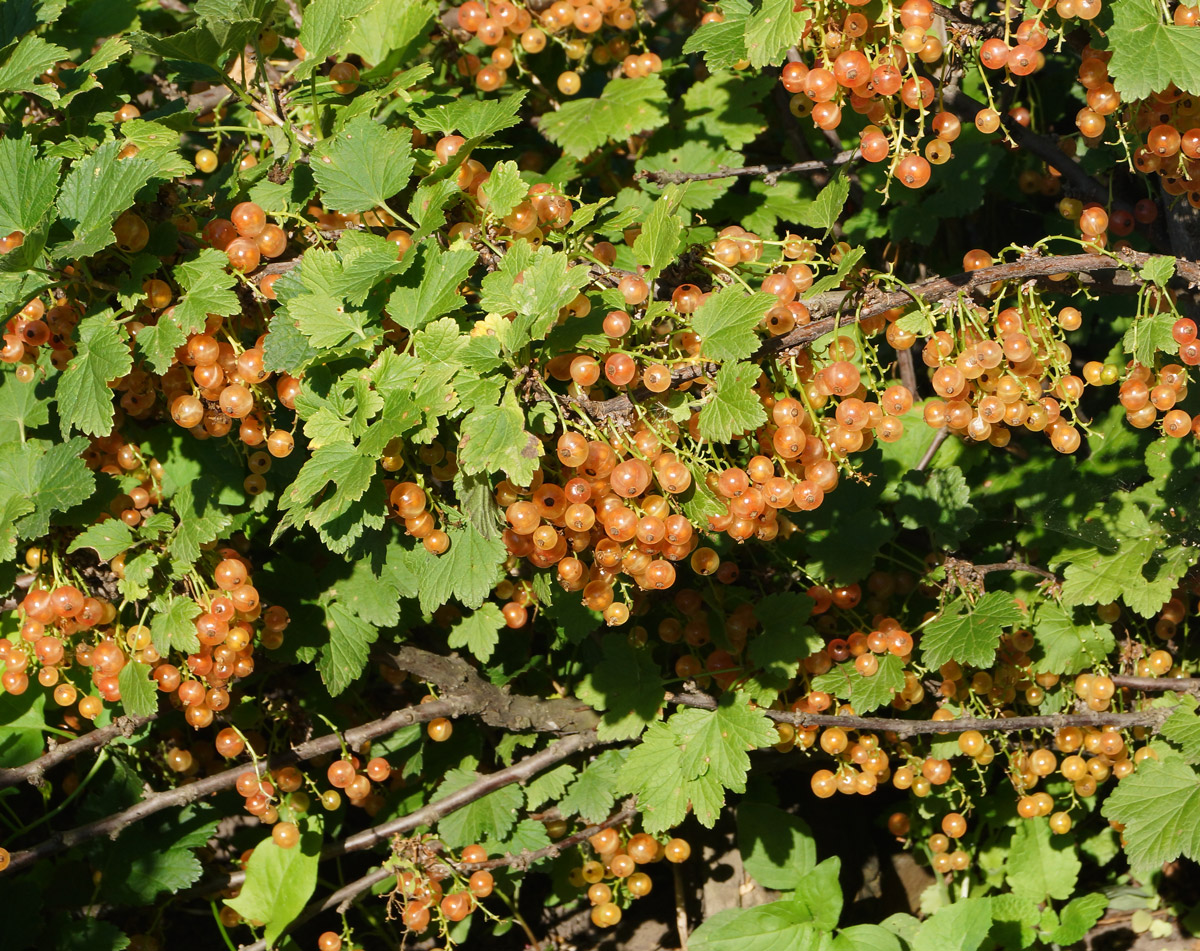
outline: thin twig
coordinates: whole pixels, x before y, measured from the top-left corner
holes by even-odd
[[[1169,707],[1129,713],[1076,713],[989,718],[963,717],[950,720],[927,720],[782,712],[773,710],[761,710],[772,721],[803,727],[838,727],[851,730],[890,733],[900,738],[917,735],[958,733],[969,730],[984,732],[1014,732],[1026,730],[1055,730],[1070,726],[1110,726],[1121,730],[1143,725],[1157,730],[1172,711]],[[690,707],[712,710],[717,709],[717,700],[711,696],[695,691],[668,695],[668,702]]]
[[[1113,674],[1109,676],[1115,686],[1146,692],[1176,692],[1200,695],[1200,678],[1152,677]]]
[[[944,426],[937,430],[931,443],[915,467],[915,471],[921,472],[925,471],[932,462],[938,451],[942,445],[950,436],[950,431],[948,427]]]
[[[744,176],[762,177],[767,185],[774,185],[781,176],[792,174],[804,174],[822,172],[852,162],[860,156],[860,151],[855,149],[841,152],[828,159],[815,159],[784,165],[757,165],[738,167],[718,166],[718,170],[709,172],[698,172],[651,170],[641,170],[635,174],[634,178],[661,185],[676,184],[691,181],[705,181]]]
[[[26,781],[33,785],[41,785],[45,772],[58,764],[81,754],[103,746],[119,738],[129,738],[140,727],[156,719],[156,715],[141,717],[122,716],[118,718],[110,725],[93,731],[75,739],[55,744],[49,751],[33,761],[17,767],[0,769],[0,789]]]

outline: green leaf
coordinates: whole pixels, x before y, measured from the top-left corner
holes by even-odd
[[[746,873],[767,889],[789,890],[796,888],[801,880],[816,866],[816,846],[809,826],[800,818],[789,814],[775,806],[759,802],[745,801],[737,807],[737,824],[738,846]]]
[[[500,314],[516,313],[511,321],[503,321],[498,331],[498,337],[505,350],[513,354],[531,341],[544,339],[556,323],[560,310],[570,304],[589,279],[588,268],[581,266],[571,266],[569,256],[545,246],[534,252],[527,241],[521,240],[508,250],[498,270],[486,276],[481,283],[481,305],[489,311]]]
[[[619,772],[627,753],[622,750],[607,750],[586,766],[568,787],[558,804],[559,811],[566,816],[577,814],[587,823],[602,822],[611,812],[616,800],[616,791]]]
[[[7,138],[0,141],[0,234],[8,234],[14,231],[29,233],[36,229],[53,207],[58,182],[59,162],[49,158],[39,158],[30,138]]]
[[[1100,919],[1108,905],[1108,898],[1103,894],[1092,893],[1075,898],[1059,911],[1059,924],[1048,937],[1054,944],[1066,947],[1080,942]]]
[[[754,389],[760,370],[751,362],[724,365],[718,372],[715,379],[715,392],[701,410],[699,416],[699,430],[702,438],[716,442],[727,442],[735,436],[752,431],[766,421],[766,414],[761,402]]]
[[[562,764],[540,775],[525,786],[525,808],[533,810],[538,808],[548,801],[557,800],[563,795],[567,787],[576,775],[576,768],[570,764]],[[535,821],[536,825],[545,833],[545,824]],[[549,844],[548,837],[545,844]]]
[[[362,499],[371,483],[376,471],[377,459],[350,443],[336,442],[317,449],[304,464],[293,483],[281,494],[279,506],[287,514],[276,532],[277,537],[286,524],[295,527],[305,523],[317,527],[324,526],[347,513],[353,504]],[[337,490],[324,496],[318,503],[315,497],[324,492],[331,483]]]
[[[777,66],[782,62],[787,49],[799,41],[809,15],[807,7],[796,13],[792,0],[763,0],[761,7],[748,18],[745,31],[747,57],[752,67]]]
[[[684,54],[699,52],[703,54],[707,68],[713,72],[731,67],[736,63],[748,58],[746,43],[746,30],[751,8],[747,0],[726,0],[720,5],[724,18],[722,22],[704,24],[690,32],[682,48]],[[738,75],[738,81],[742,80],[742,76]]]
[[[584,676],[577,688],[579,698],[603,714],[597,730],[600,739],[607,742],[636,738],[657,715],[665,696],[658,665],[654,661],[650,651],[633,647],[624,636],[608,632],[602,642],[603,659]]]
[[[927,625],[920,641],[922,649],[922,661],[927,667],[936,668],[951,660],[967,665],[986,667],[991,665],[1002,631],[1021,622],[1022,616],[1020,609],[1011,595],[1004,592],[989,592],[973,603],[965,596],[961,596],[944,608],[941,616]]]
[[[898,657],[886,653],[878,658],[878,668],[875,674],[869,677],[862,675],[851,660],[838,665],[826,673],[812,679],[813,688],[850,700],[857,714],[861,715],[890,703],[896,693],[904,688],[904,666]]]
[[[800,215],[798,223],[811,228],[828,231],[836,224],[849,196],[850,188],[850,179],[845,173],[838,173],[821,191],[813,202]]]
[[[201,613],[201,609],[194,599],[180,595],[169,595],[165,601],[161,598],[155,603],[150,622],[152,642],[159,654],[165,657],[173,650],[191,653],[198,651],[200,646],[194,623],[195,618]]]
[[[336,136],[323,140],[314,151],[311,166],[326,207],[345,213],[361,212],[384,207],[389,199],[406,186],[414,166],[414,159],[411,154],[411,136],[402,130],[388,129],[367,117],[361,116],[353,120]],[[314,7],[335,0],[315,0]]]
[[[836,855],[821,862],[798,882],[794,895],[795,901],[806,909],[809,919],[823,931],[831,931],[835,928],[841,913],[843,904],[843,892],[838,879],[842,862]]]
[[[215,249],[203,249],[193,258],[181,263],[174,268],[173,275],[185,293],[172,312],[172,319],[187,336],[203,330],[208,315],[228,316],[239,313],[242,305],[234,289],[238,279],[228,271],[228,259],[224,253]]]
[[[702,355],[711,361],[732,362],[748,359],[758,348],[760,339],[756,331],[768,310],[778,302],[774,295],[757,292],[746,296],[738,287],[730,286],[711,294],[696,311],[692,319],[693,328],[701,337]]]
[[[576,100],[564,103],[558,111],[542,115],[539,132],[574,158],[581,159],[610,140],[620,140],[638,132],[656,129],[666,123],[668,100],[664,82],[658,74],[632,79],[620,77],[609,82],[598,98]]]
[[[367,336],[366,323],[368,316],[366,312],[347,305],[345,301],[339,298],[322,294],[303,294],[289,301],[286,306],[288,315],[293,318],[299,331],[307,337],[311,346],[318,349],[332,349],[354,339],[365,340]]]
[[[305,8],[298,39],[306,51],[306,57],[292,72],[297,81],[306,79],[355,34],[359,19],[376,5],[377,0],[315,0]]]
[[[43,735],[46,725],[44,710],[48,692],[28,690],[23,695],[0,694],[0,768],[10,768],[23,765],[41,756],[44,751]]]
[[[503,840],[516,821],[517,811],[524,805],[525,797],[518,785],[508,785],[467,804],[439,820],[437,827],[438,836],[450,847],[454,849],[489,838]],[[478,782],[481,777],[474,769],[449,769],[433,796],[433,804]]]
[[[23,442],[28,430],[44,425],[49,421],[49,402],[38,398],[36,382],[20,382],[12,374],[4,374],[0,379],[0,441],[11,442]],[[7,140],[0,140],[0,146]]]
[[[462,424],[458,459],[463,471],[469,475],[503,471],[515,486],[529,486],[534,471],[538,468],[542,447],[540,440],[524,429],[525,416],[517,402],[515,391],[510,387],[499,406],[478,406],[467,415]]]
[[[492,602],[486,602],[477,610],[458,621],[450,631],[448,645],[452,649],[468,648],[473,656],[482,663],[486,663],[491,657],[499,641],[499,633],[506,625],[500,606]]]
[[[411,331],[419,330],[432,321],[462,307],[464,303],[458,289],[478,259],[478,254],[472,249],[455,249],[442,252],[434,243],[426,242],[408,252],[414,256],[413,264],[399,277],[396,288],[389,299],[387,309],[392,318],[401,326]]]
[[[986,938],[992,922],[991,899],[986,897],[963,898],[941,908],[922,924],[911,944],[912,951],[976,951]]]
[[[437,11],[436,0],[382,0],[369,8],[357,18],[356,28],[343,45],[347,52],[356,53],[369,63],[380,64],[394,51],[405,50],[426,32],[426,28]]]
[[[201,508],[197,507],[194,491],[191,485],[184,485],[177,491],[170,502],[179,517],[179,523],[167,546],[167,551],[172,560],[182,566],[185,571],[199,559],[201,547],[215,540],[231,523],[230,516],[208,498],[203,498]]]
[[[1108,30],[1108,47],[1112,52],[1109,68],[1113,83],[1124,100],[1144,99],[1174,83],[1181,91],[1200,95],[1200,37],[1192,27],[1164,24],[1162,9],[1152,0],[1122,0],[1112,6],[1113,23]]]
[[[748,652],[751,662],[759,670],[744,682],[743,689],[761,704],[768,705],[785,690],[797,673],[801,659],[824,647],[824,639],[806,622],[813,603],[807,596],[789,592],[767,594],[755,601],[755,614],[763,628],[749,643]]]
[[[112,518],[91,526],[74,538],[68,547],[66,552],[71,553],[82,548],[90,548],[96,551],[102,561],[108,562],[116,555],[128,549],[133,542],[133,532],[119,519]]]
[[[688,951],[745,951],[752,948],[756,951],[830,951],[833,939],[808,920],[808,908],[800,902],[781,900],[751,908],[732,908],[716,913],[703,922],[688,938]]]
[[[16,493],[34,507],[16,523],[18,538],[32,538],[45,535],[49,529],[51,513],[68,509],[91,496],[95,486],[95,477],[80,457],[89,444],[85,437],[75,437],[64,442],[52,445],[44,451],[30,444],[0,443],[0,488]]]
[[[779,738],[772,721],[759,709],[751,707],[742,696],[735,692],[725,692],[721,697],[716,710],[686,709],[672,716],[668,722],[677,737],[682,750],[681,767],[686,779],[694,779],[711,772],[723,787],[740,792],[745,789],[745,778],[750,766],[748,751],[778,743]]]
[[[118,684],[124,709],[128,714],[136,716],[149,716],[158,709],[157,686],[150,678],[150,665],[129,660],[118,674]]]
[[[1047,817],[1038,817],[1019,822],[1011,840],[1006,867],[1006,875],[1010,889],[1014,894],[1041,903],[1048,898],[1063,900],[1071,898],[1082,866],[1076,854],[1073,837],[1064,835],[1052,837]]]
[[[67,49],[50,43],[41,37],[31,34],[22,38],[0,67],[0,92],[34,92],[46,99],[55,100],[59,98],[58,90],[53,84],[35,82],[40,76],[70,54]]]
[[[301,837],[299,843],[288,849],[280,848],[269,836],[260,842],[252,852],[246,870],[246,877],[237,898],[226,900],[226,904],[247,919],[263,923],[265,940],[268,948],[272,946],[284,928],[297,917],[315,891],[322,838],[320,815],[310,814],[300,817]]]
[[[131,207],[136,192],[159,173],[154,161],[142,155],[129,157],[118,161],[116,156],[123,144],[112,140],[79,161],[64,179],[58,198],[59,216],[74,234],[74,240],[55,247],[54,254],[57,260],[72,260],[88,256],[115,242],[112,226],[115,215]]]
[[[1179,345],[1172,335],[1172,331],[1176,317],[1170,310],[1159,313],[1149,314],[1136,318],[1125,333],[1123,340],[1124,349],[1139,363],[1150,366],[1154,365],[1156,353],[1178,354]]]
[[[79,325],[79,344],[76,354],[59,381],[56,393],[62,431],[65,437],[73,428],[94,436],[105,435],[110,431],[114,414],[112,392],[107,385],[128,373],[132,366],[132,358],[122,332],[110,310],[84,319]]]
[[[698,780],[688,780],[684,776],[681,764],[682,755],[675,732],[666,723],[654,722],[644,732],[641,743],[634,747],[622,767],[618,781],[618,792],[637,795],[643,828],[651,834],[662,832],[679,824],[686,817],[690,805],[702,823],[711,828],[723,801],[723,793],[713,774]]]
[[[882,926],[873,924],[863,924],[841,929],[834,938],[830,951],[901,951],[901,944],[897,937]]]
[[[326,626],[330,634],[329,642],[321,648],[317,668],[331,696],[337,696],[358,679],[365,667],[371,646],[378,637],[378,629],[360,618],[346,605],[336,601],[326,608]]]
[[[1049,600],[1038,607],[1034,622],[1033,632],[1041,654],[1035,661],[1035,671],[1065,675],[1072,675],[1102,663],[1115,647],[1115,640],[1109,625],[1098,623],[1089,616],[1080,625],[1074,621],[1075,612]]]
[[[477,99],[463,97],[451,103],[439,105],[427,110],[415,119],[415,126],[426,133],[449,134],[456,131],[469,140],[486,138],[515,125],[520,121],[518,111],[526,94],[523,89],[499,99]]]
[[[410,562],[410,566],[417,579],[418,594],[422,611],[430,613],[455,596],[469,609],[478,609],[490,593],[498,578],[500,567],[506,556],[506,550],[500,540],[484,538],[473,526],[467,524],[446,529],[450,542],[449,550],[440,556],[432,557],[419,546]]]
[[[975,524],[977,513],[970,500],[970,490],[961,469],[955,465],[944,468],[906,474],[903,481],[895,486],[898,499],[895,510],[903,526],[908,529],[928,529],[934,545],[946,549],[956,548]]]
[[[149,584],[159,560],[158,554],[151,551],[146,551],[127,561],[123,577],[118,583],[118,588],[124,598],[131,601],[144,600],[149,594]]]
[[[16,494],[0,495],[0,560],[9,561],[15,558],[18,539],[17,520],[22,516],[34,511],[35,507],[33,502]]]
[[[764,117],[754,106],[769,93],[773,84],[772,78],[765,75],[747,76],[740,73],[722,72],[692,85],[683,96],[683,107],[689,112],[688,127],[697,126],[716,141],[724,142],[733,149],[740,149],[758,137],[767,125]],[[786,183],[779,183],[774,188],[766,187],[767,192],[772,192]]]
[[[1163,255],[1156,255],[1150,257],[1141,268],[1139,274],[1142,280],[1152,282],[1160,287],[1165,288],[1169,280],[1175,275],[1176,267],[1176,258]]]
[[[675,260],[678,252],[683,225],[677,211],[683,191],[676,186],[670,186],[656,201],[633,245],[634,257],[637,263],[646,267],[645,280],[650,281],[656,278],[667,265]]]
[[[488,213],[497,218],[502,218],[521,202],[528,191],[528,186],[522,181],[516,163],[512,160],[497,163],[492,169],[489,178],[479,188],[481,203]]]
[[[1197,703],[1194,697],[1183,696],[1179,705],[1163,724],[1160,730],[1160,735],[1180,747],[1182,753],[1189,763],[1200,763],[1200,717],[1195,712]]]
[[[1142,876],[1183,855],[1194,860],[1200,858],[1200,776],[1181,756],[1166,756],[1161,759],[1148,758],[1139,763],[1135,772],[1121,780],[1101,808],[1104,818],[1124,824],[1125,852],[1133,869]]]

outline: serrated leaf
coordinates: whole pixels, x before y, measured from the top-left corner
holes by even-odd
[[[1193,764],[1200,763],[1200,717],[1196,713],[1196,702],[1194,698],[1184,696],[1179,705],[1163,724],[1159,733],[1166,739],[1177,745],[1188,762]]]
[[[299,40],[306,52],[305,59],[293,70],[293,76],[298,80],[308,79],[319,66],[354,34],[361,16],[375,6],[378,0],[315,0],[304,9],[299,36]]]
[[[723,800],[722,791],[714,776],[707,774],[699,780],[685,780],[681,765],[681,754],[674,731],[664,722],[653,722],[647,729],[622,766],[618,780],[618,791],[637,795],[644,829],[652,834],[664,831],[678,824],[684,819],[691,803],[698,818],[711,828]]]
[[[382,63],[391,52],[407,50],[412,43],[414,49],[437,10],[436,0],[382,0],[357,17],[356,27],[344,45],[347,52],[356,53],[369,63]]]
[[[748,655],[757,671],[742,684],[742,689],[763,705],[768,705],[786,689],[796,674],[801,660],[824,647],[824,639],[806,622],[813,602],[804,595],[789,592],[769,594],[755,601],[755,614],[763,628],[748,644]]]
[[[200,606],[191,598],[180,595],[171,595],[155,602],[154,611],[150,620],[152,643],[161,656],[167,657],[171,650],[193,653],[199,650],[200,646],[194,622],[201,612]]]
[[[438,836],[450,847],[454,849],[489,838],[503,840],[515,824],[517,812],[524,804],[525,798],[520,786],[508,785],[467,804],[439,820],[437,826]],[[479,781],[480,775],[472,769],[453,769],[448,771],[431,799],[434,803]]]
[[[30,138],[6,138],[0,141],[0,233],[7,234],[17,230],[26,233],[34,231],[52,209],[57,190],[59,162],[49,158],[40,158]]]
[[[503,348],[511,353],[518,351],[531,341],[544,339],[556,323],[560,310],[570,304],[589,279],[588,268],[580,266],[572,266],[567,255],[544,245],[535,252],[526,240],[522,240],[510,247],[499,268],[481,281],[481,307],[498,314],[515,313],[514,319],[499,322],[497,336]]]
[[[136,716],[149,716],[157,710],[157,686],[150,678],[150,665],[129,660],[118,673],[118,684],[124,709],[128,714]]]
[[[548,801],[557,800],[562,796],[569,783],[575,778],[577,770],[570,764],[562,764],[538,776],[525,787],[526,809],[535,810]],[[536,823],[544,835],[545,829],[544,823]]]
[[[735,436],[752,431],[766,421],[766,413],[754,388],[761,370],[751,362],[724,365],[718,372],[715,379],[715,391],[701,410],[699,416],[699,431],[702,438],[716,442],[727,442]]]
[[[763,0],[761,7],[746,20],[745,41],[747,56],[752,67],[777,66],[782,62],[787,49],[799,42],[810,11],[805,7],[797,11],[792,0]]]
[[[1108,905],[1108,898],[1102,894],[1092,893],[1075,898],[1059,911],[1059,925],[1049,934],[1049,940],[1058,945],[1065,947],[1079,943],[1100,919]]]
[[[40,76],[70,54],[67,49],[50,43],[40,36],[31,34],[23,37],[0,67],[0,92],[33,92],[47,99],[55,100],[59,98],[58,89],[53,84],[35,82]]]
[[[246,868],[246,878],[236,899],[227,899],[225,903],[247,919],[260,922],[265,926],[264,937],[267,947],[271,947],[282,931],[304,908],[316,888],[321,845],[321,820],[319,815],[303,815],[298,822],[301,832],[300,841],[290,849],[280,848],[269,835],[255,847]]]
[[[1151,282],[1165,288],[1168,281],[1174,276],[1176,268],[1176,258],[1164,255],[1154,255],[1149,258],[1141,268],[1139,274],[1142,280]]]
[[[1112,52],[1109,68],[1113,83],[1124,100],[1146,99],[1150,94],[1164,90],[1172,83],[1182,91],[1200,95],[1200,34],[1190,27],[1165,24],[1161,8],[1152,0],[1122,0],[1112,6],[1113,25],[1108,29],[1108,47]]]
[[[467,474],[491,474],[502,470],[515,486],[528,486],[539,464],[542,448],[540,440],[524,429],[525,418],[511,387],[498,406],[477,406],[463,419],[458,456],[459,464]]]
[[[1125,852],[1134,871],[1144,875],[1183,855],[1194,860],[1200,857],[1200,775],[1179,756],[1169,756],[1162,759],[1148,758],[1139,763],[1135,772],[1121,780],[1101,808],[1104,818],[1124,824]]]
[[[80,456],[87,448],[89,442],[83,437],[76,437],[43,450],[28,443],[14,443],[0,444],[0,485],[32,504],[33,509],[22,516],[15,525],[19,539],[44,536],[49,529],[51,513],[65,510],[90,497],[95,487],[95,478]]]
[[[636,738],[657,715],[665,696],[661,676],[650,652],[633,647],[624,637],[610,632],[602,641],[603,658],[583,679],[577,687],[577,693],[581,700],[603,713],[597,731],[600,738],[605,741]]]
[[[692,85],[683,97],[683,104],[690,114],[688,121],[689,126],[697,125],[715,140],[723,142],[733,149],[740,149],[754,140],[766,128],[766,120],[754,106],[768,94],[773,84],[772,78],[766,75],[748,76],[738,73],[722,72]],[[784,183],[778,183],[775,188],[765,187],[768,193],[778,190]],[[751,186],[752,192],[763,183],[756,181]]]
[[[710,295],[696,311],[692,319],[693,329],[701,336],[701,351],[704,357],[713,361],[730,362],[747,359],[756,351],[760,341],[756,330],[768,310],[778,302],[774,295],[758,292],[747,295],[737,286],[730,286]]]
[[[1009,887],[1015,895],[1040,903],[1048,898],[1064,900],[1072,895],[1082,866],[1075,852],[1073,837],[1064,835],[1052,836],[1047,817],[1035,817],[1018,823],[1010,844],[1006,866],[1006,875]]]
[[[974,602],[962,595],[944,608],[941,616],[927,625],[921,636],[922,660],[927,667],[936,668],[951,660],[967,665],[986,667],[991,665],[1003,631],[1021,622],[1022,616],[1020,609],[1011,595],[1004,592],[989,592]]]
[[[150,551],[146,551],[127,561],[125,567],[124,574],[118,583],[118,589],[124,598],[131,601],[144,600],[149,594],[149,584],[159,560],[157,553]]]
[[[1147,314],[1134,320],[1124,335],[1123,346],[1136,362],[1153,367],[1157,353],[1174,354],[1178,353],[1179,345],[1172,335],[1172,331],[1176,318],[1174,312],[1167,311],[1159,313]]]
[[[414,166],[410,135],[400,130],[388,129],[367,117],[360,116],[349,123],[337,136],[326,139],[314,150],[311,165],[315,181],[322,193],[325,206],[343,213],[361,212],[384,207],[389,199],[406,186]],[[317,0],[316,5],[327,0]]]
[[[451,103],[438,105],[423,112],[414,122],[417,128],[427,133],[449,134],[456,131],[469,140],[485,138],[519,123],[518,111],[527,93],[522,89],[499,99],[476,99],[463,97]]]
[[[388,301],[387,310],[397,324],[411,331],[419,330],[432,321],[462,307],[464,303],[458,289],[478,259],[478,253],[471,249],[455,249],[444,252],[431,242],[425,242],[409,252],[415,257],[412,265],[399,277],[396,287]]]
[[[886,653],[878,658],[878,669],[874,675],[867,677],[860,673],[853,662],[848,661],[838,665],[826,673],[812,679],[813,688],[842,698],[849,699],[857,714],[861,715],[888,704],[904,686],[904,666],[898,657]]]
[[[437,557],[431,557],[421,548],[408,563],[417,579],[421,610],[430,613],[455,596],[468,608],[478,610],[496,582],[501,565],[506,556],[506,550],[500,540],[484,538],[473,526],[465,525],[446,528],[451,543],[448,551]]]
[[[171,317],[184,333],[188,335],[200,332],[204,327],[208,315],[229,316],[240,312],[241,304],[234,289],[238,279],[228,271],[228,257],[217,249],[203,249],[194,257],[176,266],[172,274],[185,292],[180,301],[173,309]]]
[[[580,99],[564,103],[559,110],[542,115],[539,131],[569,155],[581,159],[610,140],[619,140],[638,132],[657,129],[667,121],[667,96],[664,82],[657,73],[646,77],[631,79],[620,77],[609,82],[598,98]]]
[[[116,555],[128,549],[133,542],[133,534],[127,525],[119,519],[114,518],[92,525],[73,539],[67,549],[68,554],[83,548],[90,548],[96,551],[102,561],[108,562]]]
[[[566,816],[577,814],[587,823],[598,823],[608,817],[616,801],[616,786],[621,766],[627,754],[621,750],[607,750],[586,766],[567,788],[558,804],[559,811]]]
[[[317,668],[331,696],[336,696],[341,693],[356,680],[365,668],[371,646],[379,636],[378,629],[361,618],[350,608],[336,600],[326,608],[326,620],[325,625],[329,632],[329,641],[321,648],[317,664]]]
[[[216,539],[231,523],[230,516],[207,498],[203,498],[201,506],[197,507],[195,494],[191,485],[184,485],[177,491],[170,502],[179,517],[179,523],[167,544],[167,551],[172,560],[188,568],[198,560],[202,546]]]
[[[19,382],[13,374],[4,374],[0,379],[0,440],[8,442],[24,441],[27,431],[49,422],[49,402],[38,398],[36,382]]]
[[[948,549],[955,548],[975,524],[977,513],[971,502],[970,490],[961,469],[955,465],[943,468],[909,473],[894,487],[898,498],[895,510],[905,528],[912,529],[928,529],[934,545]]]
[[[721,22],[702,24],[689,34],[682,48],[684,54],[699,52],[704,54],[705,63],[710,71],[726,69],[747,58],[746,39],[746,25],[752,9],[746,0],[726,0],[720,5],[724,18]]]
[[[119,326],[109,310],[84,319],[78,326],[79,342],[76,354],[59,380],[56,392],[62,431],[65,437],[73,428],[94,436],[105,435],[110,431],[114,414],[113,397],[108,384],[127,374],[132,366],[132,358]]]
[[[634,259],[646,268],[645,280],[652,281],[660,274],[663,268],[676,259],[683,227],[683,223],[677,212],[682,191],[675,186],[670,186],[655,202],[651,211],[644,221],[641,231],[633,245]]]
[[[1115,640],[1109,625],[1097,622],[1089,618],[1079,625],[1075,621],[1073,612],[1050,600],[1038,607],[1032,631],[1042,656],[1035,658],[1035,671],[1065,675],[1072,675],[1102,663],[1115,647]]]
[[[115,242],[112,226],[114,218],[132,205],[135,194],[153,177],[160,177],[155,161],[140,155],[117,160],[117,153],[122,147],[121,143],[112,140],[77,162],[63,181],[57,200],[59,215],[62,221],[74,234],[74,240],[53,248],[54,257],[61,260],[86,257]]]
[[[723,787],[739,792],[745,790],[745,778],[750,766],[749,751],[777,743],[779,738],[772,722],[762,711],[751,707],[744,697],[735,692],[725,692],[721,697],[715,710],[687,709],[673,715],[668,722],[677,737],[682,753],[680,765],[686,779],[696,779],[711,772]]]
[[[506,625],[501,607],[493,602],[487,602],[475,611],[456,622],[449,634],[448,646],[453,649],[467,648],[476,659],[484,664],[489,660],[499,642],[499,633]]]
[[[479,188],[481,204],[489,214],[498,218],[504,218],[525,196],[529,188],[521,179],[516,163],[512,160],[497,163],[492,169],[489,177]]]
[[[850,179],[845,173],[838,173],[821,191],[813,202],[805,208],[798,219],[798,223],[811,228],[827,231],[836,224],[849,196],[850,188]]]
[[[301,469],[293,483],[281,495],[279,505],[287,514],[284,522],[295,527],[305,522],[317,528],[345,514],[366,492],[376,471],[377,459],[350,443],[338,442],[316,449]],[[309,510],[316,501],[315,497],[331,484],[337,489]]]

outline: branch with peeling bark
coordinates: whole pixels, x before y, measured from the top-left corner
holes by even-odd
[[[69,741],[56,743],[47,753],[30,762],[18,767],[0,769],[0,790],[24,781],[36,786],[42,783],[45,773],[60,763],[79,755],[99,748],[119,738],[129,738],[140,727],[156,719],[156,715],[144,717],[120,716],[110,725]]]

